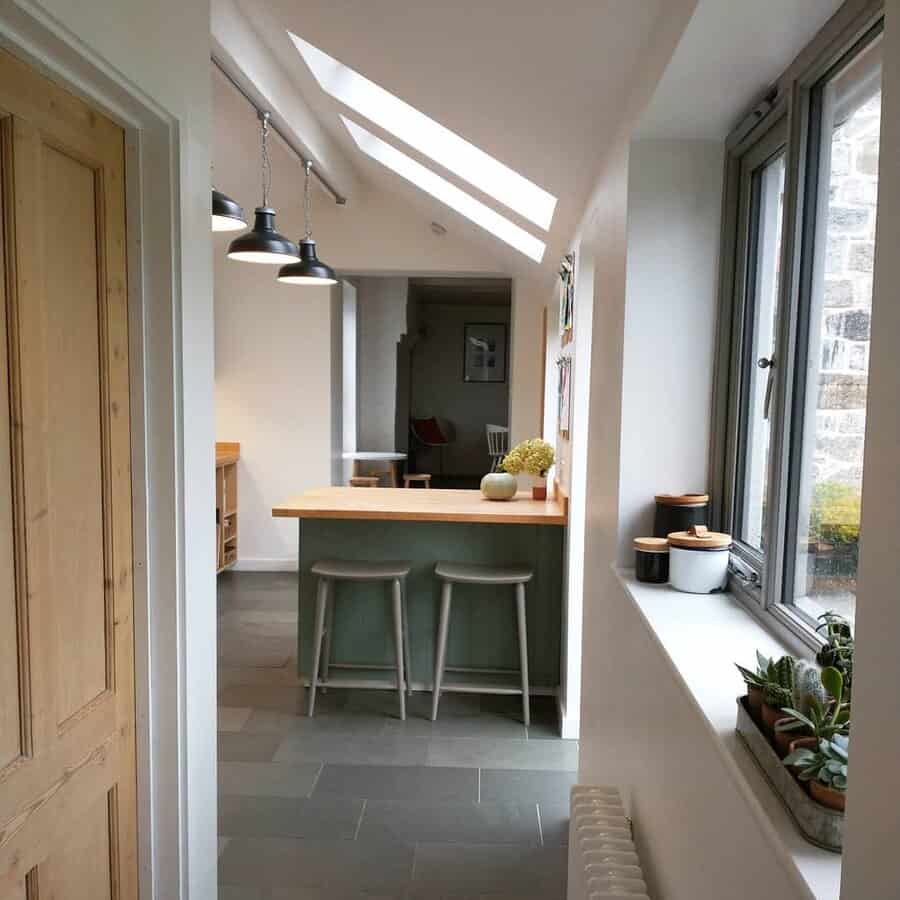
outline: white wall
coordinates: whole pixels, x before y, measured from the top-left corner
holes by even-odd
[[[215,406],[217,439],[241,442],[241,460],[239,464],[239,555],[242,565],[249,568],[276,568],[289,565],[296,556],[296,523],[272,518],[271,507],[306,488],[332,483],[332,361],[330,292],[327,287],[300,288],[275,283],[271,269],[227,260],[218,237],[214,262],[216,293],[215,343],[216,347]],[[260,280],[271,283],[260,291]]]
[[[342,313],[341,332],[342,341],[341,354],[342,371],[341,380],[341,409],[342,423],[341,436],[342,442],[341,453],[357,451],[358,447],[358,380],[357,357],[357,295],[355,285],[343,279],[340,283],[341,291],[341,309]],[[342,460],[339,476],[335,479],[334,484],[346,484],[352,473],[352,461]]]
[[[668,900],[812,900],[812,896],[794,869],[774,852],[770,837],[754,815],[706,717],[673,672],[670,662],[612,572],[607,569],[594,584],[596,591],[586,612],[586,628],[597,625],[601,606],[603,628],[592,631],[593,656],[604,658],[602,670],[593,663],[588,669],[603,687],[589,691],[586,681],[579,778],[590,783],[620,784],[627,809],[634,822],[635,836],[650,897]],[[852,900],[892,895],[859,893]]]
[[[395,428],[397,385],[397,345],[406,330],[407,312],[408,278],[399,277],[363,277],[357,279],[358,403],[358,449],[373,451],[395,451]]]
[[[883,56],[883,85],[877,243],[875,265],[863,489],[860,562],[856,611],[856,649],[854,661],[853,731],[842,890],[842,900],[897,896],[900,889],[900,855],[896,852],[900,835],[900,777],[896,764],[900,735],[900,705],[896,696],[900,678],[900,657],[895,649],[900,630],[900,605],[897,601],[900,572],[896,535],[900,532],[900,483],[896,474],[900,452],[900,362],[896,351],[900,341],[900,305],[897,294],[900,277],[900,100],[900,0],[887,0]]]
[[[621,459],[619,497],[619,565],[633,566],[632,538],[652,534],[654,494],[707,491],[709,432],[713,380],[724,147],[719,141],[679,141],[639,141],[632,144],[629,158],[626,296],[622,386]]]

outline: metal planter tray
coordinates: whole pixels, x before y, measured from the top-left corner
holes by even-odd
[[[829,851],[841,852],[843,840],[844,813],[829,809],[813,801],[799,785],[760,730],[746,706],[746,697],[737,698],[737,718],[736,731],[747,747],[793,818],[804,837],[813,844]]]

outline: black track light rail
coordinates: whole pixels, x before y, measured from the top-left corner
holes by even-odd
[[[337,205],[345,205],[347,201],[345,197],[336,190],[325,177],[323,177],[312,163],[297,147],[294,143],[275,123],[270,121],[270,128],[277,133],[291,151],[299,159],[305,171],[307,164],[311,166],[311,174],[319,181],[322,186],[333,198]],[[256,111],[258,115],[265,111],[260,109],[256,101],[232,75],[228,72],[224,66],[215,56],[211,56],[211,61],[234,88]]]

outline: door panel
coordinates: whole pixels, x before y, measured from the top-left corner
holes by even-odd
[[[49,423],[59,438],[49,443],[49,489],[53,502],[49,527],[51,554],[50,587],[55,611],[57,724],[61,724],[75,715],[107,689],[108,653],[108,619],[104,580],[104,546],[100,345],[98,299],[98,248],[94,224],[100,219],[94,169],[50,146],[43,145],[42,246],[53,250],[45,255],[44,280],[48,298],[61,298],[47,322],[47,371],[52,390],[49,395]],[[85,599],[81,604],[65,602],[73,594]]]
[[[0,50],[0,116],[2,120],[3,315],[0,420],[0,767],[0,856],[0,898],[27,896],[28,900],[133,900],[137,897],[129,391],[125,244],[124,135],[118,125]]]

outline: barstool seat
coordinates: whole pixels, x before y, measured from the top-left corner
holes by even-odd
[[[314,632],[313,661],[310,677],[308,716],[314,716],[317,687],[341,686],[340,682],[329,682],[329,667],[341,667],[330,660],[334,617],[334,583],[340,581],[371,581],[389,583],[391,588],[395,658],[396,684],[377,685],[380,687],[397,687],[401,719],[406,719],[405,693],[409,691],[410,660],[405,582],[412,565],[405,561],[370,561],[327,559],[314,562],[310,570],[318,579]]]
[[[510,585],[514,586],[520,662],[519,673],[521,686],[517,692],[522,694],[523,720],[526,727],[530,725],[530,713],[525,585],[533,578],[533,570],[526,565],[495,566],[441,561],[436,564],[435,573],[442,583],[438,633],[433,686],[432,719],[436,721],[445,671],[453,669],[446,665],[446,651],[452,600],[452,589],[454,584],[476,584],[488,586]],[[489,693],[510,693],[510,688],[471,684],[466,686],[467,691]]]
[[[410,573],[411,563],[407,561],[386,561],[382,562],[330,559],[316,561],[311,567],[311,573],[318,576],[338,580],[384,581],[405,577]]]
[[[498,566],[449,562],[439,562],[434,569],[437,577],[445,581],[456,583],[489,584],[497,585],[526,583],[533,578],[533,570],[526,565]]]
[[[354,487],[380,487],[380,476],[374,475],[372,476],[352,476],[349,481],[349,486]]]

